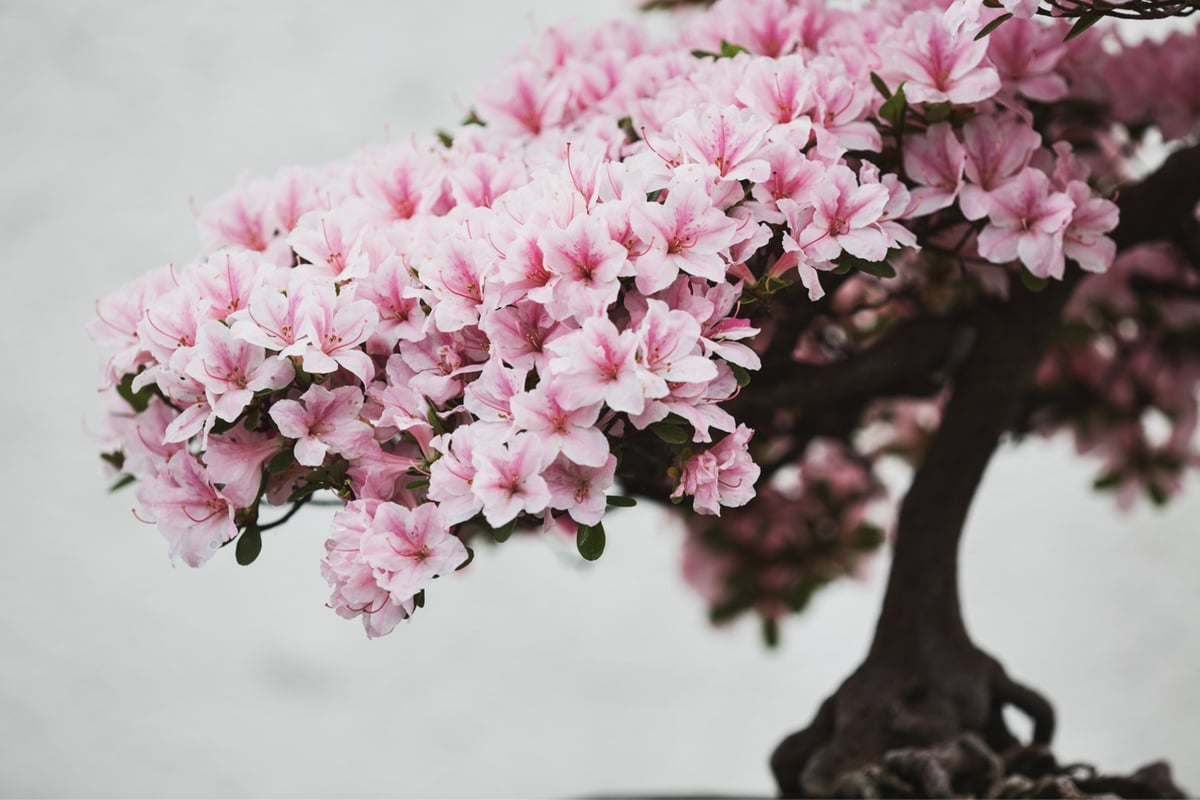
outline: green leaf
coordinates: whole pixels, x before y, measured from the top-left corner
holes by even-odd
[[[606,497],[606,502],[608,506],[617,507],[623,507],[627,508],[636,506],[637,502],[635,498],[621,495],[610,495]]]
[[[135,392],[132,388],[132,384],[136,376],[132,373],[127,373],[115,387],[119,396],[127,402],[134,412],[139,413],[145,411],[154,393],[154,387],[150,384]]]
[[[289,448],[280,452],[273,456],[267,464],[268,473],[273,475],[282,473],[295,463],[293,449]]]
[[[743,53],[750,53],[745,47],[723,40],[720,42],[720,57],[725,58],[731,58]]]
[[[863,522],[856,528],[854,546],[857,549],[867,551],[874,550],[882,544],[885,538],[883,530],[879,527],[871,523]]]
[[[123,474],[108,490],[109,493],[114,493],[125,487],[130,485],[136,481],[136,476],[129,474]]]
[[[987,24],[978,32],[974,38],[977,41],[984,38],[993,32],[1002,24],[1009,19],[1013,17],[1013,13],[1006,13],[999,16]]]
[[[465,546],[467,553],[467,559],[455,568],[456,571],[461,570],[465,568],[472,563],[475,557],[475,550],[469,546]]]
[[[516,520],[515,518],[504,525],[493,529],[492,533],[494,541],[498,543],[502,543],[506,541],[511,537],[516,525]]]
[[[1101,20],[1105,16],[1103,12],[1097,11],[1082,13],[1064,38],[1064,42],[1069,41],[1078,36]]]
[[[423,608],[425,604],[425,590],[423,589],[413,596],[413,600],[415,608]]]
[[[774,618],[767,617],[762,619],[762,633],[765,645],[769,648],[775,649],[779,644],[780,636],[778,621]]]
[[[883,79],[876,72],[870,72],[870,79],[873,85],[880,94],[886,99],[890,99],[892,96],[892,92]]]
[[[1155,506],[1163,507],[1169,501],[1169,496],[1167,492],[1161,485],[1154,481],[1150,481],[1145,485],[1146,493]]]
[[[123,451],[118,450],[107,452],[100,454],[101,459],[119,471],[123,469],[125,458]]]
[[[1019,270],[1023,285],[1032,292],[1041,292],[1046,288],[1049,282],[1048,279],[1040,278],[1034,275],[1024,268]]]
[[[236,543],[235,557],[238,564],[245,566],[254,562],[261,552],[262,546],[261,534],[258,528],[252,525],[245,529]]]
[[[953,112],[953,106],[949,103],[931,103],[924,106],[924,114],[926,122],[933,123],[944,121],[949,119]]]
[[[429,478],[421,478],[406,484],[406,489],[410,490],[422,488],[429,486]]]
[[[448,149],[452,147],[453,143],[453,137],[449,132],[440,129],[436,131],[436,135],[441,144]]]
[[[843,252],[836,260],[840,268],[854,269],[881,278],[891,278],[896,276],[896,270],[886,261],[871,262],[857,257],[847,252]]]
[[[682,445],[687,444],[690,439],[688,432],[685,428],[678,426],[660,422],[650,426],[650,430],[659,438],[666,443],[676,445]]]
[[[606,536],[602,523],[598,523],[594,526],[582,525],[577,526],[577,550],[586,561],[594,561],[600,558],[605,548]]]
[[[738,386],[743,388],[749,384],[751,380],[751,375],[749,371],[743,367],[739,365],[727,362],[736,381]]]
[[[894,94],[889,98],[885,102],[879,109],[878,116],[882,119],[890,123],[894,126],[900,127],[901,122],[907,107],[907,103],[904,90],[904,83],[901,83],[897,88]]]
[[[1118,471],[1113,471],[1101,475],[1093,481],[1093,489],[1098,490],[1109,490],[1117,487],[1124,482],[1124,475]]]

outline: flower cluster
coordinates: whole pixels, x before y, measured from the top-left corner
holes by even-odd
[[[993,12],[969,0],[884,3],[852,13],[812,0],[726,0],[684,21],[676,37],[654,42],[638,27],[620,22],[577,37],[550,30],[478,97],[471,119],[451,132],[366,148],[343,161],[243,183],[202,211],[202,256],[149,273],[99,301],[92,333],[107,350],[106,387],[114,390],[109,464],[138,483],[138,517],[158,524],[174,556],[195,567],[236,537],[239,561],[254,560],[272,523],[258,517],[264,505],[302,505],[322,491],[341,500],[323,567],[337,614],[362,617],[369,635],[385,634],[423,603],[427,586],[471,559],[463,540],[472,532],[577,528],[581,553],[594,558],[606,507],[625,504],[622,485],[714,515],[750,503],[762,470],[755,450],[775,448],[732,412],[773,334],[761,310],[776,296],[808,303],[787,288],[797,281],[812,301],[849,273],[870,292],[903,265],[898,285],[920,285],[918,252],[1044,279],[1062,277],[1069,263],[1101,272],[1113,261],[1116,212],[1079,156],[1029,109],[1088,89],[1116,55],[1084,66],[1057,26],[1013,18],[986,37],[977,37]],[[769,493],[792,520],[809,506],[772,484]]]

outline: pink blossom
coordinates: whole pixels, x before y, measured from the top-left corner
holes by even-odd
[[[1062,29],[1030,19],[1011,19],[987,36],[988,56],[998,72],[1007,92],[1019,93],[1033,100],[1044,102],[1060,100],[1068,94],[1068,85],[1063,76],[1054,69],[1066,53]]]
[[[546,508],[550,500],[550,493],[541,474],[547,457],[546,447],[536,437],[529,434],[519,434],[503,444],[485,444],[473,450],[473,464],[476,471],[470,487],[482,504],[483,515],[490,526],[499,527],[511,521],[522,512],[537,514]]]
[[[221,493],[238,507],[244,508],[253,505],[262,479],[264,464],[281,450],[284,443],[275,435],[250,431],[242,425],[224,434],[210,436],[203,458],[209,479],[214,483],[222,486]]]
[[[1067,194],[1052,191],[1049,179],[1046,174],[1034,168],[1026,168],[1017,177],[989,195],[989,224],[978,236],[978,249],[981,256],[994,263],[1003,263],[1019,259],[1034,276],[1061,278],[1063,273],[1063,233],[1075,206]]]
[[[584,466],[562,455],[548,467],[544,475],[550,494],[549,507],[567,511],[571,518],[580,524],[593,525],[599,523],[606,510],[606,490],[612,486],[617,460],[615,456],[608,454],[601,464],[596,466]]]
[[[327,453],[340,454],[351,459],[363,452],[373,437],[371,428],[358,417],[363,403],[362,393],[354,387],[340,387],[331,391],[315,383],[298,400],[280,400],[271,407],[269,414],[283,436],[297,440],[294,448],[297,462],[306,466],[321,466]]]
[[[411,597],[398,600],[376,582],[374,570],[362,555],[360,547],[378,509],[383,504],[377,500],[357,500],[348,504],[334,515],[331,538],[325,542],[326,556],[321,565],[323,576],[333,589],[330,604],[338,615],[348,619],[361,615],[367,635],[372,638],[388,634],[401,621],[409,618],[416,607]]]
[[[425,588],[433,578],[451,573],[467,559],[467,550],[460,540],[450,532],[442,520],[435,504],[425,503],[411,509],[387,501],[379,506],[369,527],[362,537],[360,547],[363,560],[372,568],[376,584],[390,594],[393,600],[406,600]]]
[[[738,223],[713,206],[712,200],[698,181],[682,181],[671,185],[664,203],[646,203],[635,207],[630,217],[634,232],[648,244],[648,249],[636,258],[636,285],[641,294],[649,294],[667,287],[682,272],[715,281],[723,280],[727,265],[720,254],[734,242],[738,229]]]
[[[953,28],[942,15],[932,11],[918,11],[907,18],[887,53],[885,76],[895,85],[903,82],[907,99],[914,103],[940,103],[971,104],[990,98],[1002,87],[995,69],[986,63],[987,39],[974,41],[974,31],[967,28]]]
[[[609,445],[603,433],[596,426],[602,404],[597,402],[574,409],[565,409],[559,402],[561,389],[556,383],[542,384],[529,392],[514,396],[511,403],[514,424],[517,428],[528,432],[542,442],[548,453],[562,453],[570,460],[580,465],[600,467],[609,454]]]
[[[379,321],[377,309],[370,301],[354,299],[350,290],[337,291],[330,285],[311,285],[301,302],[298,346],[302,345],[301,357],[303,369],[307,372],[321,374],[332,372],[342,366],[366,384],[374,377],[374,365],[370,358],[359,346],[365,342]]]
[[[550,364],[559,393],[558,402],[568,409],[580,408],[602,401],[614,410],[640,413],[644,404],[644,391],[640,381],[635,355],[638,342],[633,331],[619,331],[608,318],[595,317],[585,320],[581,328],[545,346],[554,356]]]
[[[860,185],[849,168],[838,165],[827,170],[825,181],[813,191],[814,206],[809,210],[792,200],[780,200],[778,204],[787,219],[790,231],[784,235],[784,251],[800,253],[804,259],[815,262],[833,261],[843,250],[869,261],[879,261],[888,253],[888,239],[877,226],[889,199],[889,191],[879,183]]]
[[[548,229],[540,238],[546,266],[557,278],[553,285],[554,306],[558,309],[557,317],[564,318],[569,314],[581,319],[601,314],[617,299],[620,288],[617,277],[627,260],[627,251],[610,237],[608,227],[601,219],[580,214],[563,230]]]
[[[950,124],[942,122],[930,125],[923,134],[907,137],[904,144],[903,159],[905,171],[920,186],[912,191],[912,199],[915,205],[908,213],[914,216],[922,216],[952,205],[963,182],[963,171],[966,160],[966,151],[957,139]]]
[[[224,324],[211,320],[199,329],[193,356],[186,368],[187,374],[203,385],[206,398],[217,418],[228,421],[234,421],[252,400],[256,392],[281,389],[290,383],[295,373],[291,362],[274,356],[267,357],[263,348],[236,339]]]
[[[1011,116],[1002,116],[998,118],[976,117],[968,120],[963,129],[963,143],[966,154],[965,173],[969,183],[961,187],[960,208],[968,220],[982,219],[988,212],[987,195],[1025,168],[1041,141],[1041,136],[1026,123]]]
[[[719,516],[721,507],[737,507],[747,504],[754,496],[754,484],[760,475],[760,469],[751,459],[747,447],[754,432],[742,424],[737,429],[709,449],[695,453],[684,463],[679,483],[671,496],[675,498],[691,495],[694,499],[693,507],[699,513]]]
[[[1104,235],[1117,227],[1119,212],[1115,203],[1095,196],[1090,187],[1082,181],[1074,180],[1067,184],[1065,192],[1075,206],[1071,218],[1063,234],[1063,248],[1065,256],[1074,259],[1085,271],[1102,272],[1111,265],[1116,255],[1116,246],[1113,240]]]
[[[646,394],[650,397],[663,397],[670,392],[668,383],[704,383],[716,377],[717,371],[713,362],[701,354],[700,340],[700,323],[685,311],[670,309],[663,301],[652,299],[647,301],[647,311],[635,330],[638,337],[637,357]]]
[[[165,463],[159,473],[140,484],[137,495],[143,516],[156,523],[168,542],[170,558],[181,557],[188,566],[197,567],[210,559],[220,546],[238,535],[234,520],[235,508],[211,483],[204,468],[196,457],[184,450],[177,450]]]
[[[456,429],[453,433],[442,436],[434,442],[442,455],[430,465],[428,497],[439,503],[445,522],[450,525],[468,520],[482,509],[484,501],[471,490],[477,473],[474,461],[475,446],[473,426],[468,425]]]

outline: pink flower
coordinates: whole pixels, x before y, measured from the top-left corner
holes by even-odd
[[[593,525],[599,523],[605,512],[607,502],[605,492],[613,484],[617,458],[609,453],[600,466],[594,467],[583,466],[562,455],[546,470],[544,477],[551,496],[549,503],[551,508],[567,511],[571,518],[580,524]]]
[[[948,102],[961,105],[975,103],[993,96],[1002,86],[995,69],[985,62],[988,46],[987,39],[974,41],[974,30],[952,26],[942,15],[932,11],[918,11],[907,18],[886,54],[884,74],[895,86],[904,81],[906,98],[912,103],[933,103]]]
[[[1096,196],[1091,188],[1082,181],[1075,180],[1068,183],[1065,190],[1075,207],[1070,220],[1063,234],[1063,248],[1065,256],[1073,259],[1085,270],[1092,272],[1103,272],[1112,264],[1116,254],[1115,241],[1103,235],[1115,229],[1119,220],[1119,210],[1115,203]]]
[[[1069,196],[1061,192],[1053,192],[1048,176],[1038,169],[1030,167],[1022,171],[1017,177],[989,195],[989,225],[978,235],[978,249],[981,256],[994,263],[1004,263],[1018,259],[1036,276],[1061,278],[1063,273],[1063,233],[1074,209],[1074,204]]]
[[[322,575],[333,589],[329,604],[338,615],[348,619],[361,616],[368,636],[372,638],[388,634],[401,621],[409,618],[416,607],[411,597],[397,600],[375,580],[375,572],[363,556],[360,547],[378,509],[383,504],[377,500],[355,500],[335,513],[332,525],[332,537],[325,542],[326,556],[321,565]]]
[[[734,181],[748,180],[755,182],[764,180],[769,176],[770,165],[759,156],[759,149],[770,126],[769,122],[753,110],[709,105],[688,112],[676,120],[673,127],[675,139],[685,162],[711,166],[721,180]]]
[[[252,400],[256,392],[267,390],[274,391],[287,386],[296,375],[290,361],[273,356],[268,358],[261,347],[236,339],[224,324],[212,320],[199,329],[193,356],[186,368],[186,373],[204,386],[206,398],[217,418],[228,421],[234,421]]]
[[[737,222],[715,207],[700,181],[681,181],[670,185],[665,203],[647,203],[635,206],[631,215],[631,224],[637,235],[648,244],[648,249],[636,259],[636,283],[639,293],[650,294],[665,288],[682,272],[715,281],[723,281],[727,264],[720,254],[734,242],[739,227]]]
[[[1052,102],[1068,96],[1068,86],[1065,78],[1054,70],[1067,51],[1063,39],[1062,29],[1029,19],[1012,19],[1004,23],[987,37],[989,59],[996,68],[1007,91],[1019,93],[1030,99],[1043,102]]]
[[[811,211],[792,200],[780,200],[778,204],[787,219],[790,231],[783,236],[784,251],[800,253],[804,259],[815,262],[833,261],[843,250],[869,261],[879,261],[887,255],[888,239],[877,225],[890,198],[889,191],[880,183],[868,183],[860,185],[848,167],[837,165],[827,171],[825,181],[814,190],[814,205]]]
[[[755,496],[754,485],[760,475],[760,469],[750,457],[747,446],[754,432],[742,424],[735,431],[707,450],[696,453],[684,464],[679,483],[671,496],[678,499],[686,495],[694,497],[693,507],[698,513],[719,516],[721,507],[738,507],[746,504]]]
[[[367,385],[374,377],[374,364],[370,358],[359,346],[366,341],[378,323],[378,311],[370,301],[353,299],[353,294],[347,290],[337,293],[331,285],[311,285],[300,306],[300,338],[296,345],[304,345],[301,354],[303,368],[306,372],[321,374],[332,372],[342,366]]]
[[[297,462],[306,466],[320,466],[329,452],[353,458],[362,453],[373,438],[372,429],[358,417],[363,403],[362,392],[353,387],[341,387],[331,391],[319,385],[312,385],[298,400],[280,400],[271,407],[269,414],[283,436],[297,440],[294,448]]]
[[[1041,137],[1029,124],[1011,116],[995,118],[980,116],[968,120],[963,129],[963,141],[966,154],[965,173],[969,183],[961,187],[959,203],[964,215],[969,220],[981,219],[988,214],[987,195],[1025,168],[1041,141]]]
[[[443,523],[436,504],[426,503],[411,509],[388,501],[379,506],[369,527],[361,539],[360,551],[364,560],[372,569],[377,585],[391,595],[393,600],[404,601],[424,589],[433,578],[451,573],[468,558],[466,547]]]
[[[262,478],[263,467],[268,460],[281,451],[283,443],[280,438],[271,434],[249,431],[243,425],[224,434],[210,436],[203,457],[209,478],[216,484],[222,485],[222,494],[240,508],[250,507],[255,500]]]
[[[481,501],[483,513],[489,525],[498,528],[511,521],[522,512],[537,514],[546,508],[550,500],[550,493],[541,474],[549,454],[543,443],[534,436],[527,434],[519,434],[504,444],[488,444],[480,446],[473,451],[473,463],[476,470],[471,486],[476,497]]]
[[[156,523],[168,542],[170,558],[181,557],[188,566],[197,567],[206,562],[221,545],[238,535],[234,520],[235,507],[212,485],[204,468],[196,457],[184,450],[178,450],[168,460],[157,475],[144,481],[138,488],[137,497],[145,516]]]
[[[514,422],[517,428],[528,432],[542,442],[548,453],[561,453],[577,464],[595,467],[603,465],[610,451],[606,437],[596,426],[601,406],[599,402],[572,409],[564,409],[559,400],[561,389],[555,382],[540,385],[529,392],[514,396],[511,403]]]
[[[468,520],[482,509],[483,501],[473,492],[472,487],[476,474],[474,460],[475,444],[473,427],[467,424],[433,442],[441,453],[440,457],[430,465],[428,497],[439,503],[445,523],[452,525]]]
[[[704,383],[717,377],[717,369],[713,362],[702,354],[700,343],[700,323],[685,311],[670,308],[660,300],[647,300],[647,311],[635,330],[638,338],[638,360],[646,396],[652,398],[665,397],[670,391],[668,383]]]
[[[643,387],[639,379],[635,353],[638,342],[632,331],[619,332],[614,324],[605,316],[586,319],[581,328],[545,346],[555,355],[550,364],[557,387],[559,404],[568,409],[580,408],[602,401],[614,410],[640,414],[645,402]]]
[[[966,160],[966,151],[959,142],[950,123],[940,122],[932,125],[921,135],[907,137],[904,144],[903,157],[904,168],[910,178],[921,186],[912,191],[912,199],[915,205],[908,213],[912,216],[922,216],[952,205],[963,182],[963,171]]]
[[[602,314],[617,299],[620,288],[617,277],[627,260],[627,251],[610,237],[608,227],[601,219],[585,215],[578,215],[562,230],[548,229],[540,238],[546,266],[558,278],[553,282],[554,314],[561,319],[571,314],[579,319]]]

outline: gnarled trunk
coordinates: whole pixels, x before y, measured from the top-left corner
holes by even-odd
[[[1011,302],[982,304],[969,330],[974,339],[969,357],[956,376],[942,422],[900,508],[888,586],[873,643],[865,662],[822,706],[810,727],[785,739],[772,757],[772,768],[784,796],[829,795],[852,790],[857,770],[899,747],[936,745],[962,733],[976,733],[997,751],[1015,743],[1000,714],[1005,704],[1016,705],[1035,719],[1035,740],[1048,741],[1054,728],[1050,705],[1032,691],[1009,680],[998,662],[972,644],[962,619],[957,582],[958,544],[969,506],[992,453],[1020,410],[1022,400],[1075,282],[1072,278],[1033,293],[1017,286]]]

